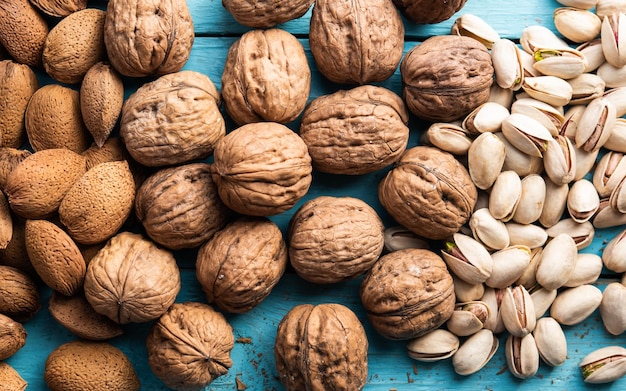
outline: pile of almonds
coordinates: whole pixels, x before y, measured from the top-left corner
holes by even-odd
[[[203,389],[232,366],[233,330],[222,313],[245,313],[264,301],[290,265],[302,279],[321,285],[363,277],[360,295],[370,323],[386,338],[408,341],[408,356],[425,362],[450,358],[458,375],[477,373],[495,355],[500,333],[506,332],[506,360],[513,375],[523,379],[536,375],[541,360],[552,367],[567,361],[567,343],[562,327],[580,324],[598,308],[608,333],[620,336],[626,329],[626,281],[609,283],[603,292],[594,284],[604,270],[626,273],[625,230],[608,243],[601,256],[581,251],[593,241],[595,229],[626,224],[626,109],[626,57],[620,39],[626,6],[619,1],[566,1],[553,13],[559,36],[542,26],[528,26],[518,44],[503,38],[480,18],[467,13],[455,20],[450,35],[429,38],[401,57],[405,33],[400,14],[417,23],[435,23],[451,17],[466,1],[450,2],[375,0],[341,14],[351,22],[340,26],[337,1],[285,1],[254,17],[246,1],[224,1],[224,5],[241,24],[260,29],[247,32],[229,49],[220,92],[205,74],[183,69],[194,41],[193,24],[185,1],[109,0],[106,10],[88,8],[85,1],[6,0],[0,3],[0,43],[11,57],[0,63],[0,361],[24,347],[27,336],[22,325],[41,309],[39,287],[43,284],[53,291],[48,307],[53,318],[81,339],[62,345],[49,355],[43,376],[51,390],[63,389],[68,381],[77,389],[139,390],[140,384],[131,361],[106,340],[122,334],[126,324],[152,322],[147,340],[149,364],[155,375],[172,389]],[[363,389],[367,378],[367,338],[359,318],[341,304],[295,307],[280,323],[274,351],[281,380],[289,389]],[[373,208],[357,198],[318,197],[293,210],[312,185],[314,171],[347,175],[367,174],[382,169],[390,170],[378,189],[381,206],[402,226],[386,228]],[[317,69],[331,81],[357,87],[309,100],[311,74],[301,41],[275,25],[303,15],[312,6],[310,45]],[[585,382],[600,383],[614,381],[626,373],[626,348],[610,345],[590,354],[579,364]],[[182,287],[175,250],[197,249],[196,275],[209,303],[174,303]],[[408,148],[409,113],[432,123],[422,136],[422,146]],[[403,95],[372,84],[390,77],[399,68],[403,78]],[[0,362],[0,379],[25,389],[25,381],[9,366]],[[292,210],[293,214],[286,238],[270,217]],[[144,83],[125,100],[125,82],[134,78]],[[369,32],[368,39],[353,39],[355,26]],[[50,76],[55,82],[40,87],[40,74]],[[286,126],[301,116],[299,133]],[[415,5],[433,12],[419,16]],[[226,115],[239,126],[229,130]],[[435,47],[442,57],[429,55]]]

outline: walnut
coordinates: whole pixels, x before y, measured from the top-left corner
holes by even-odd
[[[268,121],[288,123],[296,119],[305,107],[310,92],[311,74],[302,44],[291,34],[284,30],[274,28],[267,30],[252,30],[242,35],[229,49],[222,76],[222,92],[225,109],[235,122],[240,125],[253,122]]]
[[[296,305],[287,313],[279,324],[274,347],[276,365],[280,379],[288,391],[309,390],[313,391],[336,390],[362,390],[367,380],[368,370],[368,341],[363,326],[352,310],[340,304],[320,304],[316,306],[309,304]]]
[[[465,4],[467,0],[448,0],[444,1],[440,0],[393,0],[393,2],[405,17],[412,22],[420,24],[432,24],[441,22],[449,19],[457,12],[461,10]]]
[[[220,230],[206,243],[199,250],[196,263],[196,272],[197,278],[210,303],[214,303],[224,310],[233,313],[245,313],[261,303],[270,293],[284,273],[287,263],[287,246],[277,225],[265,217],[241,217]]]
[[[123,105],[120,122],[120,135],[130,155],[138,162],[147,166],[163,166],[184,163],[197,159],[204,159],[212,154],[215,145],[225,134],[225,122],[219,109],[220,95],[215,86],[208,76],[194,71],[182,71],[163,76],[138,88],[126,101]]]
[[[416,338],[437,328],[447,321],[454,311],[455,299],[453,280],[443,260],[433,251],[422,249],[405,249],[389,253],[381,257],[361,282],[360,296],[368,318],[378,333],[389,339],[402,340]]]
[[[392,91],[382,87],[367,85],[347,90],[343,90],[316,98],[308,105],[303,114],[299,134],[307,145],[314,167],[319,171],[336,174],[359,175],[372,172],[385,167],[397,160],[405,150],[409,139],[408,112],[402,99]]]
[[[386,80],[394,73],[402,58],[404,42],[404,26],[398,11],[390,0],[369,0],[365,1],[341,0],[317,0],[314,5],[310,22],[309,44],[317,67],[324,76],[335,83],[354,84],[364,84]]]
[[[490,54],[486,47],[475,39],[463,36],[443,35],[430,37],[410,50],[405,56],[400,66],[403,88],[403,96],[410,111],[420,118],[434,122],[449,122],[460,118],[488,100],[491,85],[493,81],[494,71]]]
[[[230,210],[223,204],[219,197],[216,186],[211,177],[211,169],[208,163],[192,163],[185,165],[161,169],[147,178],[139,189],[135,201],[135,209],[136,215],[143,225],[149,237],[156,242],[171,249],[191,248],[201,245],[226,224],[231,214]]]
[[[192,20],[186,0],[109,0],[107,8],[107,16],[104,28],[104,41],[110,62],[117,71],[123,75],[132,77],[157,76],[180,71],[187,61],[194,41],[194,29]]]
[[[176,303],[154,323],[150,329],[146,342],[148,353],[148,362],[155,375],[164,382],[166,386],[175,390],[203,390],[216,378],[227,373],[232,364],[230,353],[234,346],[234,337],[232,328],[222,314],[216,311],[206,304],[193,302]]]
[[[213,180],[217,185],[220,198],[230,208],[242,214],[257,216],[268,216],[278,214],[291,208],[308,192],[312,179],[312,170],[311,161],[306,145],[299,136],[286,126],[272,122],[259,122],[242,126],[229,133],[216,145],[212,170]]]
[[[312,5],[315,0],[222,0],[222,4],[225,9],[229,11],[236,21],[245,26],[257,28],[268,28],[303,16]]]
[[[477,190],[467,170],[450,154],[434,147],[416,146],[406,151],[394,167],[379,184],[378,196],[382,205],[398,223],[420,236],[430,239],[443,239],[458,231],[469,219],[477,200]]]
[[[296,272],[307,281],[322,284],[334,283],[355,278],[366,272],[376,262],[384,247],[384,226],[376,211],[365,202],[357,198],[320,196],[308,201],[300,207],[292,217],[289,227],[289,259]]]

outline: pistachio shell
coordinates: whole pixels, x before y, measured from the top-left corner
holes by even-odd
[[[490,277],[484,282],[487,286],[495,288],[506,288],[515,282],[523,273],[529,265],[531,256],[531,250],[526,246],[517,245],[515,246],[510,246],[504,249],[498,251],[491,254],[493,261],[493,267]]]
[[[439,361],[453,356],[459,348],[459,340],[457,336],[447,330],[441,329],[436,329],[421,337],[419,337],[408,342],[407,347],[409,357],[410,357],[418,361],[427,362]]]
[[[626,3],[622,0],[596,0],[596,8],[595,12],[600,18],[604,18],[604,16],[610,15],[616,13],[622,12],[626,12]]]
[[[424,134],[428,143],[450,153],[457,155],[463,155],[467,153],[472,143],[472,139],[467,134],[465,130],[460,126],[450,123],[432,123]]]
[[[617,273],[622,273],[626,272],[626,230],[622,230],[612,238],[606,246],[601,255],[604,266],[608,269]]]
[[[548,242],[544,247],[541,258],[537,266],[536,274],[537,282],[545,288],[550,290],[557,289],[566,283],[574,269],[577,258],[577,247],[572,237],[565,233],[561,233]]]
[[[561,326],[554,318],[548,317],[545,317],[538,319],[535,329],[533,333],[539,354],[542,360],[547,364],[553,367],[560,366],[564,363],[567,357],[567,342],[566,337]]]
[[[601,256],[591,253],[578,253],[574,268],[568,279],[563,286],[566,287],[574,287],[582,285],[595,283],[601,273],[603,265]]]
[[[485,289],[483,283],[475,284],[471,284],[451,273],[453,278],[455,297],[457,301],[462,302],[476,301],[480,299],[484,294]]]
[[[595,214],[599,207],[600,199],[598,194],[592,182],[586,179],[581,179],[574,182],[570,188],[567,201],[567,208],[570,215],[575,222],[582,223],[588,221]]]
[[[626,224],[626,214],[621,213],[614,209],[610,206],[608,198],[604,199],[601,199],[599,208],[597,213],[593,218],[592,223],[593,227],[599,229],[605,228],[614,227]]]
[[[546,229],[549,237],[553,238],[562,233],[566,233],[573,238],[578,250],[580,250],[588,246],[592,241],[595,235],[595,231],[593,226],[588,220],[580,224],[571,218],[564,218],[554,225]]]
[[[544,168],[543,160],[541,157],[528,155],[512,145],[501,132],[495,134],[502,140],[505,145],[505,160],[503,166],[502,171],[513,171],[521,177],[534,173],[537,174],[542,172]]]
[[[572,99],[570,102],[571,105],[582,104],[586,104],[598,97],[602,96],[605,90],[605,82],[600,76],[590,73],[582,73],[582,74],[574,78],[568,80],[568,82],[572,87]]]
[[[485,247],[479,242],[470,236],[459,233],[453,234],[453,242],[448,242],[446,250],[442,252],[442,256],[447,265],[454,274],[467,282],[475,284],[484,282],[491,274],[493,263],[491,256]]]
[[[616,67],[608,62],[605,62],[598,67],[596,72],[599,77],[603,80],[607,88],[615,88],[626,87],[626,67]]]
[[[531,250],[531,258],[529,264],[520,277],[515,282],[516,285],[522,285],[528,290],[535,288],[538,284],[536,280],[536,268],[539,261],[541,257],[543,251],[543,247],[537,247],[532,249]]]
[[[520,51],[513,41],[503,38],[495,41],[491,49],[491,56],[496,80],[496,84],[502,88],[516,91],[521,88],[524,78],[524,73],[522,59]]]
[[[532,174],[523,178],[521,181],[522,190],[518,205],[513,216],[512,220],[521,224],[530,224],[536,221],[540,217],[543,207],[546,191],[546,186],[543,178],[537,174]]]
[[[513,171],[503,171],[498,176],[492,187],[489,199],[489,210],[492,216],[497,219],[505,222],[510,220],[514,214],[518,204],[522,189],[520,177]]]
[[[499,345],[499,341],[494,335],[492,331],[487,329],[482,329],[468,338],[459,348],[452,358],[452,362],[454,370],[457,374],[465,376],[475,373],[485,366],[491,359],[497,350]]]
[[[536,343],[532,334],[528,334],[523,337],[519,337],[511,335],[507,338],[505,345],[505,355],[508,367],[512,374],[516,377],[522,379],[526,379],[532,377],[537,373],[539,366],[539,354]]]
[[[567,81],[555,76],[545,75],[546,76],[525,77],[522,87],[524,91],[528,93],[531,97],[555,106],[565,106],[570,102],[573,92],[571,85]]]
[[[561,7],[554,10],[553,15],[555,26],[558,32],[562,34],[566,38],[571,41],[578,43],[586,42],[595,38],[600,32],[602,21],[595,13],[590,11],[571,7]]]
[[[540,25],[531,25],[524,29],[520,37],[520,44],[525,51],[530,54],[534,54],[536,48],[568,49],[569,48],[568,44],[548,28]]]
[[[621,117],[626,114],[626,87],[621,87],[611,88],[605,91],[603,96],[607,99],[612,102],[616,109],[616,116]]]
[[[495,132],[500,130],[502,121],[510,114],[509,110],[501,104],[493,102],[487,102],[480,105],[464,118],[462,124],[464,129],[471,133],[480,134],[478,133]]]
[[[504,289],[496,289],[489,287],[485,287],[483,296],[479,299],[489,307],[489,316],[483,327],[490,330],[495,334],[498,334],[506,330],[503,323],[500,308],[502,297],[504,293]]]
[[[599,307],[601,317],[606,330],[613,335],[621,335],[626,329],[626,308],[624,304],[626,301],[626,286],[625,286],[618,282],[614,282],[607,285],[604,290],[602,300]]]
[[[603,97],[599,97],[590,102],[580,118],[575,136],[576,146],[588,152],[595,151],[602,147],[608,138],[616,120],[616,108],[612,102]]]
[[[552,136],[546,127],[533,118],[523,114],[513,113],[502,121],[502,133],[513,146],[530,155],[535,156],[542,157],[547,147],[548,140],[552,140]]]
[[[511,113],[517,113],[526,115],[538,121],[547,128],[552,136],[556,136],[559,132],[565,120],[564,115],[557,109],[553,106],[536,99],[522,98],[523,99],[518,99],[512,104]]]
[[[579,365],[583,378],[586,383],[599,384],[612,382],[622,377],[626,374],[626,348],[619,346],[606,346],[590,353],[582,359]]]
[[[507,287],[503,296],[500,310],[502,314],[502,318],[506,329],[510,334],[520,338],[530,333],[534,330],[536,323],[536,316],[533,302],[528,291],[522,285],[517,285],[513,287]]]
[[[539,286],[530,290],[530,295],[533,302],[537,319],[541,318],[546,313],[553,303],[557,296],[558,292],[557,290],[550,290]]]
[[[484,44],[490,50],[495,42],[500,39],[499,34],[484,20],[478,16],[466,13],[458,17],[454,22],[451,28],[451,33],[456,35],[467,36],[475,39]]]
[[[600,305],[602,298],[602,292],[594,285],[585,284],[574,288],[569,288],[559,293],[552,304],[550,311],[550,315],[562,325],[572,326],[580,323],[593,313]]]
[[[469,221],[469,225],[473,236],[489,248],[499,250],[508,246],[510,242],[509,235],[503,222],[494,218],[491,214],[488,208],[482,208],[474,211]]]
[[[479,135],[472,143],[468,151],[468,169],[470,176],[476,187],[483,190],[491,187],[497,178],[501,171],[505,160],[505,145],[497,136],[492,133],[487,132]]]
[[[587,60],[587,67],[585,68],[585,72],[591,72],[595,71],[599,67],[606,61],[603,52],[600,38],[597,38],[584,43],[575,48],[579,51],[584,55]]]
[[[601,37],[602,47],[605,58],[608,63],[617,68],[620,68],[626,65],[626,15],[622,12],[616,12],[603,17],[601,25]]]
[[[509,236],[511,245],[524,245],[532,249],[541,247],[546,243],[548,236],[546,230],[540,226],[535,224],[522,224],[514,222],[506,222],[505,226]]]
[[[626,119],[621,117],[616,119],[616,121],[610,134],[603,147],[610,151],[613,151],[622,153],[626,153]]]
[[[384,245],[386,250],[390,252],[410,248],[416,248],[429,249],[428,241],[418,236],[409,230],[401,226],[394,226],[384,229]]]
[[[553,183],[561,185],[570,183],[575,177],[577,166],[576,151],[574,146],[570,139],[562,135],[559,135],[548,141],[547,148],[544,154],[544,166],[545,172],[548,177]]]
[[[545,179],[546,187],[546,195],[541,215],[538,220],[544,228],[548,228],[555,225],[560,221],[564,211],[565,211],[567,199],[567,195],[569,191],[569,187],[567,183],[561,184],[556,184],[548,178]]]
[[[478,301],[472,301],[474,302],[463,303],[459,303],[446,323],[447,330],[460,337],[469,336],[482,329],[489,315],[489,307],[485,303]]]
[[[582,148],[575,147],[574,149],[576,156],[575,158],[576,162],[576,171],[574,177],[574,181],[577,181],[586,177],[586,176],[593,168],[597,160],[597,156],[599,155],[600,149],[597,149],[593,151],[586,151]]]
[[[626,174],[626,157],[622,152],[607,151],[599,160],[593,173],[592,182],[600,198],[604,198],[610,196],[613,190],[619,183]]]
[[[555,76],[562,79],[566,80],[574,78],[584,73],[587,66],[586,58],[581,53],[574,49],[560,50],[537,48],[534,54],[535,62],[532,66],[543,75]]]

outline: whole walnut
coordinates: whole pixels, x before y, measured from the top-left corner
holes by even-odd
[[[402,57],[404,42],[404,26],[399,13],[391,0],[373,0],[363,1],[341,0],[317,0],[314,5],[310,22],[309,44],[316,66],[324,76],[335,83],[354,84],[364,84],[386,80],[394,73]]]
[[[197,159],[204,159],[213,153],[214,146],[225,134],[225,123],[219,108],[221,97],[215,86],[208,76],[195,71],[181,71],[163,76],[138,88],[123,104],[120,122],[120,135],[130,155],[138,162],[146,166],[163,166],[184,163]]]
[[[180,273],[175,259],[171,252],[160,248],[139,234],[127,232],[121,232],[111,238],[107,243],[91,260],[88,265],[84,283],[85,296],[96,312],[105,315],[117,323],[122,324],[145,322],[159,318],[174,302],[180,288]]]
[[[268,216],[278,214],[291,208],[308,192],[312,179],[311,159],[305,144],[299,136],[286,126],[272,122],[259,122],[241,126],[228,134],[217,143],[214,154],[214,163],[212,167],[212,175],[222,201],[230,208],[242,214],[257,216]]]
[[[216,186],[212,179],[210,165],[206,163],[192,163],[184,165],[165,168],[156,172],[146,179],[138,190],[135,200],[135,210],[137,218],[142,224],[150,238],[162,245],[171,249],[193,248],[200,245],[210,238],[226,224],[231,214],[230,210],[223,204],[219,197]]]
[[[253,122],[268,121],[288,123],[296,119],[305,107],[310,92],[311,74],[307,59],[302,45],[295,36],[284,30],[275,28],[267,30],[254,30],[246,32],[229,48],[222,76],[222,92],[225,110],[236,123],[240,125]]]
[[[461,10],[465,4],[467,0],[393,0],[393,2],[405,17],[412,22],[420,24],[432,24],[441,22],[449,19],[457,12]]]
[[[257,28],[268,28],[303,16],[312,5],[315,0],[222,0],[222,4],[225,9],[229,11],[236,21],[245,26]]]
[[[450,154],[434,147],[424,146],[417,146],[407,150],[379,184],[378,197],[382,205],[397,222],[416,234],[425,238],[438,240],[446,238],[459,230],[469,219],[477,200],[477,191],[466,168]]]
[[[408,112],[402,99],[392,91],[382,87],[367,85],[347,90],[343,90],[316,98],[307,106],[303,114],[299,134],[307,145],[315,169],[320,171],[335,174],[360,175],[381,169],[396,161],[405,150],[409,139]]]
[[[218,377],[227,373],[232,364],[230,353],[234,346],[234,336],[232,328],[223,315],[206,304],[194,302],[174,303],[151,327],[146,342],[148,354],[148,362],[154,374],[170,388],[183,391],[202,390]]]
[[[201,247],[198,253],[196,264],[196,276],[210,303],[214,303],[223,310],[233,313],[244,313],[258,305],[269,295],[284,273],[288,260],[287,246],[277,225],[265,217],[242,217],[229,224]]]
[[[344,305],[331,303],[315,305],[305,304],[297,305],[288,312],[279,323],[274,348],[274,355],[280,380],[288,391],[315,391],[338,390],[357,391],[363,389],[367,381],[368,369],[368,341],[364,328],[354,312]]]
[[[402,249],[383,255],[363,279],[360,286],[360,297],[368,318],[378,333],[387,338],[395,340],[404,340],[419,337],[439,327],[448,320],[454,311],[455,299],[453,279],[443,260],[433,251],[422,249]]]
[[[449,122],[459,119],[488,100],[491,86],[493,82],[494,71],[490,54],[484,45],[475,39],[463,36],[448,35],[432,36],[411,49],[405,56],[400,66],[403,89],[403,96],[410,111],[420,118],[434,122]]]
[[[362,200],[351,197],[341,197],[319,196],[304,203],[292,217],[289,226],[289,257],[291,264],[299,276],[310,282],[322,284],[334,283],[355,278],[365,273],[378,259],[384,247],[384,225],[375,210]]]
[[[104,41],[110,62],[117,71],[123,75],[132,77],[157,76],[180,71],[187,61],[194,41],[194,25],[187,4],[186,0],[109,0],[104,28]]]

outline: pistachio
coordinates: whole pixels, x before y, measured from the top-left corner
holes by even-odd
[[[515,282],[516,285],[520,285],[524,286],[528,290],[529,290],[537,286],[536,275],[536,268],[541,256],[543,249],[542,247],[537,247],[532,249],[531,250],[531,256],[529,264],[520,277]]]
[[[472,143],[472,139],[462,127],[458,125],[450,123],[432,123],[424,134],[427,142],[430,144],[455,155],[463,155],[467,153]]]
[[[592,72],[596,70],[601,65],[606,61],[604,55],[601,42],[601,38],[597,38],[581,44],[576,49],[584,55],[587,60],[587,67],[585,68],[585,72]]]
[[[547,128],[538,121],[526,115],[517,113],[512,113],[502,121],[502,133],[510,143],[521,151],[532,156],[542,157],[547,148],[548,141],[552,139],[552,136]]]
[[[573,238],[578,250],[585,248],[591,244],[595,235],[595,231],[593,225],[588,221],[581,223],[576,222],[573,218],[566,218],[561,220],[556,224],[546,229],[549,237],[553,238],[562,233],[566,233]]]
[[[489,287],[485,287],[483,296],[479,299],[489,307],[489,316],[483,327],[490,330],[495,334],[498,334],[506,330],[503,323],[500,308],[505,289],[496,289]]]
[[[544,247],[541,258],[537,264],[536,277],[538,283],[545,288],[550,290],[557,289],[565,284],[573,271],[577,260],[577,247],[572,237],[565,233],[561,233],[548,242]]]
[[[621,213],[614,209],[609,205],[609,198],[605,198],[601,199],[599,208],[597,213],[593,218],[592,223],[593,227],[599,229],[606,228],[615,227],[626,224],[626,214]]]
[[[596,74],[604,81],[607,88],[615,88],[626,87],[626,67],[616,67],[608,62],[605,62],[597,68]]]
[[[570,102],[571,105],[586,104],[603,95],[605,90],[605,82],[600,76],[590,73],[583,73],[576,77],[569,79],[568,82],[572,87],[572,98]]]
[[[613,190],[626,174],[626,157],[623,153],[611,151],[607,151],[599,160],[593,173],[592,182],[599,196],[602,198],[610,196]]]
[[[597,37],[600,32],[602,23],[601,19],[594,13],[590,11],[571,7],[561,7],[554,10],[553,15],[555,26],[558,32],[571,41],[578,43],[587,42]]]
[[[490,277],[484,282],[487,286],[495,288],[506,288],[515,282],[524,272],[529,265],[532,252],[527,246],[515,245],[495,252],[491,254],[493,261],[493,267]]]
[[[486,329],[482,329],[468,338],[459,348],[452,358],[452,362],[454,370],[457,374],[465,376],[475,373],[484,367],[491,359],[497,350],[499,345],[499,341],[491,330]]]
[[[610,195],[609,199],[609,203],[612,208],[621,213],[626,213],[626,186],[625,175],[613,190]]]
[[[585,284],[580,286],[564,290],[558,293],[550,309],[550,315],[562,325],[572,326],[580,323],[595,311],[600,305],[602,298],[602,292],[595,285]]]
[[[608,138],[603,147],[609,150],[622,153],[626,153],[626,118],[617,118],[612,130]]]
[[[622,273],[626,272],[626,230],[622,230],[612,238],[606,246],[601,255],[604,266],[611,271],[618,273]]]
[[[587,107],[583,105],[573,105],[565,112],[564,117],[565,119],[562,127],[559,133],[567,137],[574,141],[577,128],[581,118],[583,114]]]
[[[537,319],[541,318],[546,313],[553,303],[557,296],[558,292],[557,290],[550,290],[540,286],[536,286],[529,290],[531,298],[533,302]]]
[[[546,194],[542,213],[538,220],[543,227],[548,228],[557,224],[560,220],[566,208],[567,198],[569,187],[567,183],[557,184],[548,178],[544,178],[546,185]]]
[[[587,66],[587,61],[583,54],[575,49],[551,49],[537,48],[533,56],[535,60],[533,67],[543,75],[556,77],[567,80],[578,76],[584,73]]]
[[[482,208],[474,211],[469,220],[469,226],[474,237],[488,248],[499,250],[509,246],[510,241],[508,231],[506,230],[505,223],[493,217],[488,208]]]
[[[401,226],[393,226],[385,229],[384,232],[384,246],[387,251],[391,252],[408,248],[414,248],[429,249],[430,246],[427,240],[418,236],[411,231]]]
[[[493,261],[487,249],[479,242],[473,238],[467,235],[459,233],[454,233],[452,241],[446,242],[446,247],[442,252],[442,257],[451,271],[460,278],[470,283],[475,284],[484,282],[491,274],[493,265]]]
[[[565,6],[574,7],[579,9],[583,9],[587,10],[595,7],[598,0],[557,0],[557,2]]]
[[[528,334],[522,337],[518,337],[513,335],[508,335],[505,345],[505,355],[508,367],[512,374],[516,377],[522,379],[527,379],[533,376],[537,373],[539,366],[539,354],[535,340],[532,334]]]
[[[479,301],[471,301],[473,302],[462,303],[458,303],[450,318],[447,320],[446,325],[447,329],[454,334],[460,337],[469,336],[482,329],[489,316],[489,308],[487,304]]]
[[[491,187],[497,178],[501,171],[504,163],[505,155],[505,144],[497,136],[492,133],[483,133],[472,142],[468,152],[468,170],[471,178],[477,188],[485,190]]]
[[[528,291],[521,285],[517,285],[513,287],[506,287],[500,309],[505,328],[510,334],[518,337],[522,337],[530,333],[534,330],[536,323],[536,316],[533,302]]]
[[[605,58],[608,63],[617,68],[620,68],[626,65],[626,15],[622,12],[617,12],[604,16],[601,25],[601,37],[602,47]]]
[[[586,383],[599,384],[612,382],[622,377],[626,374],[626,348],[619,346],[607,346],[593,351],[583,358],[579,365],[583,378]]]
[[[533,334],[537,347],[540,356],[543,361],[550,366],[554,367],[561,366],[565,361],[567,357],[567,342],[566,337],[561,326],[554,318],[548,317],[544,317],[537,320],[537,323]]]
[[[555,76],[545,75],[546,76],[525,77],[522,87],[524,91],[528,93],[531,97],[555,106],[565,106],[570,102],[573,93],[571,85],[567,81]]]
[[[548,141],[547,148],[544,154],[544,169],[546,174],[551,181],[556,184],[567,184],[574,180],[577,166],[576,153],[575,148],[570,139],[562,135],[558,135]]]
[[[574,287],[586,284],[592,284],[598,279],[601,273],[603,265],[602,259],[599,255],[591,253],[578,253],[574,268],[568,279],[563,286],[566,287]]]
[[[523,50],[518,50],[519,55],[520,55],[524,78],[527,77],[533,77],[542,76],[542,73],[534,67],[535,62],[534,53],[529,53]],[[528,98],[531,96],[524,96],[524,94],[528,95],[527,93],[522,91],[516,96],[519,98]]]
[[[512,145],[501,132],[495,134],[502,140],[505,145],[505,160],[503,166],[502,171],[513,171],[521,177],[534,173],[537,174],[542,172],[544,168],[543,159],[540,157],[528,155]]]
[[[520,198],[512,220],[521,224],[530,224],[536,221],[540,216],[542,211],[545,198],[546,188],[545,182],[541,176],[537,174],[532,174],[525,177],[521,180],[522,189]]]
[[[502,171],[498,176],[492,187],[489,199],[489,211],[493,217],[504,222],[509,221],[514,214],[521,195],[522,188],[521,184],[521,180],[517,173],[513,171]]]
[[[459,348],[459,340],[457,336],[447,330],[441,329],[436,329],[422,336],[409,341],[407,345],[408,356],[418,361],[425,362],[432,362],[442,360],[453,356]]]
[[[568,44],[548,28],[540,25],[532,25],[525,28],[522,32],[520,39],[520,43],[525,52],[533,55],[537,48],[568,49],[569,48]]]
[[[491,49],[495,41],[499,40],[500,38],[499,34],[486,22],[481,18],[473,14],[463,14],[455,20],[451,28],[451,34],[456,35],[465,36],[476,39],[487,47],[487,49]]]
[[[539,248],[546,243],[548,236],[546,230],[540,226],[535,224],[522,224],[514,222],[506,222],[505,226],[509,236],[511,245],[524,245],[531,249]]]
[[[594,99],[590,102],[580,118],[575,135],[576,146],[588,152],[595,151],[602,147],[608,138],[616,120],[616,109],[613,103],[604,97]]]
[[[564,123],[565,119],[564,115],[557,109],[553,106],[538,100],[530,98],[525,98],[521,99],[517,99],[511,106],[511,113],[517,113],[526,115],[536,120],[546,127],[552,136],[556,136],[560,131]]]
[[[496,103],[501,105],[506,108],[510,108],[513,102],[515,92],[511,89],[501,87],[497,82],[491,84],[490,91],[488,101]]]
[[[607,99],[612,102],[616,109],[616,116],[621,117],[626,114],[626,86],[622,87],[617,87],[606,90],[603,96]]]
[[[480,283],[476,284],[471,284],[461,279],[453,273],[451,273],[453,278],[455,297],[457,301],[464,302],[474,301],[479,300],[484,294],[484,284]]]
[[[595,163],[599,154],[600,150],[598,149],[588,152],[581,148],[575,147],[574,149],[576,157],[575,156],[576,164],[576,169],[574,177],[574,181],[576,181],[585,178],[588,173],[592,170]]]
[[[505,89],[516,91],[520,89],[523,83],[524,77],[524,73],[523,58],[518,47],[512,40],[502,38],[494,42],[491,51],[491,56],[494,69],[494,73],[497,85]]]
[[[605,328],[611,335],[621,335],[626,329],[626,307],[623,306],[626,301],[626,286],[618,282],[612,282],[607,285],[604,290],[602,300],[599,307],[599,311]]]
[[[626,2],[623,0],[597,0],[595,13],[601,18],[608,15],[621,12],[626,12]]]
[[[468,114],[464,119],[462,123],[463,128],[470,134],[478,134],[488,132],[496,132],[500,130],[502,121],[510,114],[509,110],[507,108],[500,104],[492,102],[485,102]]]
[[[572,219],[578,223],[582,223],[588,221],[595,214],[599,207],[600,199],[598,194],[592,182],[586,179],[581,179],[574,182],[569,191],[567,202],[567,209]]]

